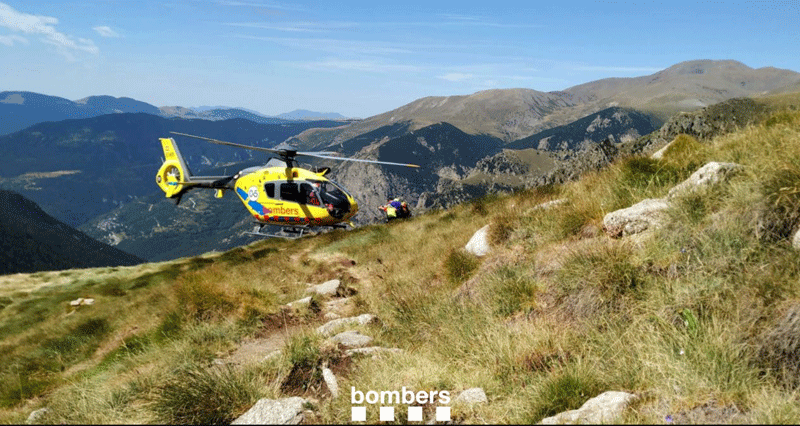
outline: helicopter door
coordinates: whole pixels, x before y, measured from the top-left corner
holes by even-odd
[[[297,184],[292,182],[287,182],[285,183],[281,183],[279,188],[280,190],[280,198],[285,201],[288,201],[298,203],[305,204],[304,200],[301,201],[302,198]]]
[[[318,192],[314,185],[307,183],[301,183],[300,188],[301,198],[303,198],[301,203],[308,204],[316,206],[320,206],[321,204]]]

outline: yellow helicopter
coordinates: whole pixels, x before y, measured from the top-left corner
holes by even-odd
[[[245,145],[176,132],[169,132],[175,135],[201,139],[212,143],[271,153],[279,157],[270,159],[266,165],[246,168],[231,176],[197,176],[192,174],[182,156],[174,139],[170,138],[160,138],[165,158],[155,177],[156,182],[167,198],[176,199],[176,206],[187,191],[197,188],[215,189],[215,198],[221,198],[226,190],[233,190],[248,211],[257,220],[253,235],[273,237],[298,238],[312,227],[343,228],[353,224],[349,221],[358,211],[358,205],[354,198],[338,184],[325,177],[330,168],[311,170],[297,166],[295,158],[305,157],[411,167],[420,167],[416,165],[351,158],[335,157],[333,152],[299,152],[285,142],[273,148],[265,148]],[[266,225],[276,225],[282,227],[283,234],[270,234],[261,232]]]

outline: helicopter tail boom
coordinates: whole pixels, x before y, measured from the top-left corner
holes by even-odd
[[[166,198],[173,198],[179,201],[183,194],[190,189],[197,188],[230,189],[233,176],[193,176],[181,154],[175,142],[172,138],[160,138],[164,154],[164,161],[157,173],[156,178],[157,185],[164,191]]]

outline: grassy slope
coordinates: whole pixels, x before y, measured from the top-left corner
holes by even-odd
[[[525,424],[579,405],[604,390],[625,390],[643,396],[622,419],[632,423],[663,423],[666,415],[692,422],[799,422],[796,331],[782,319],[800,304],[800,256],[786,239],[800,211],[800,115],[796,100],[785,98],[774,104],[788,109],[774,114],[763,123],[699,145],[688,140],[660,161],[632,157],[566,186],[480,200],[445,211],[434,211],[407,221],[309,237],[294,241],[264,241],[220,255],[139,266],[5,276],[0,286],[1,420],[20,424],[32,409],[49,406],[47,421],[71,423],[222,422],[233,420],[259,398],[299,393],[316,398],[314,422],[349,422],[350,389],[433,389],[457,391],[476,386],[485,388],[490,403],[473,407],[453,406],[456,421]],[[318,283],[337,277],[356,290],[354,313],[374,312],[383,324],[369,329],[378,344],[406,348],[405,354],[375,359],[357,359],[340,369],[341,397],[331,400],[318,385],[319,362],[338,360],[338,351],[325,345],[309,330],[324,321],[313,308],[281,312],[280,305],[301,297],[306,283]],[[646,198],[659,197],[709,160],[738,162],[747,169],[714,192],[683,197],[670,212],[671,224],[647,236],[611,240],[600,231],[604,214]],[[294,331],[283,357],[239,368],[214,367],[212,361],[234,350],[242,339],[266,335],[286,323]],[[462,252],[472,233],[489,223],[493,253],[478,260]],[[287,377],[304,369],[311,374],[304,389],[280,387]],[[566,196],[571,202],[551,210],[533,210],[538,203]],[[73,308],[67,303],[77,297],[95,297],[95,305]]]

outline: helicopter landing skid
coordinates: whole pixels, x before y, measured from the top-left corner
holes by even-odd
[[[254,228],[253,232],[248,232],[247,234],[264,237],[273,237],[291,239],[296,239],[302,237],[310,228],[306,226],[288,226],[284,227],[278,232],[273,234],[262,232],[262,230],[267,224],[260,223],[256,223],[256,227]]]

